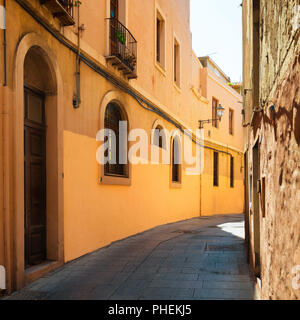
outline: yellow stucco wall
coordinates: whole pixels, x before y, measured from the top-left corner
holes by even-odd
[[[243,133],[241,108],[242,97],[211,71],[205,68],[203,71],[206,75],[206,79],[204,91],[207,97],[208,103],[202,110],[202,119],[210,119],[212,116],[212,98],[217,99],[225,109],[223,117],[217,129],[210,124],[205,126],[204,133],[207,145],[216,149],[229,153],[230,154],[219,153],[219,187],[213,186],[213,151],[209,150],[205,150],[205,166],[202,178],[202,195],[201,214],[221,214],[230,212],[235,213],[242,213],[244,209],[244,169],[242,149],[243,141]],[[234,187],[230,188],[230,155],[234,156]],[[229,134],[229,109],[234,110],[233,131],[233,135]]]
[[[208,69],[207,90],[207,98],[209,101],[208,107],[204,113],[206,117],[212,117],[212,98],[217,99],[222,105],[225,109],[224,114],[222,120],[219,124],[218,129],[210,125],[206,128],[205,135],[206,140],[212,140],[217,141],[221,144],[224,144],[237,149],[242,152],[243,138],[242,115],[242,97],[235,90],[228,86],[225,82],[220,79],[212,72]],[[234,122],[233,135],[229,135],[229,109],[232,109],[234,112]],[[211,137],[208,136],[208,130],[212,131],[211,132]]]
[[[3,187],[11,190],[9,201],[10,206],[11,238],[15,241],[14,235],[17,230],[20,250],[16,252],[11,252],[12,273],[21,268],[13,265],[15,257],[22,254],[22,230],[25,224],[19,223],[16,228],[16,216],[23,215],[21,203],[24,198],[14,188],[22,188],[23,183],[17,185],[13,165],[23,158],[15,159],[16,155],[22,155],[22,135],[15,136],[15,130],[22,133],[23,128],[14,120],[24,117],[18,113],[21,102],[15,98],[15,82],[18,75],[15,70],[18,47],[24,34],[33,33],[50,48],[47,54],[52,55],[57,64],[56,72],[61,78],[57,125],[59,133],[63,137],[58,142],[58,163],[63,162],[57,178],[63,185],[62,190],[57,190],[59,198],[63,206],[63,236],[58,245],[63,247],[64,261],[69,261],[112,242],[159,225],[199,216],[220,213],[241,213],[243,209],[243,183],[238,150],[242,149],[240,111],[242,106],[233,102],[242,98],[231,93],[230,88],[222,86],[208,78],[204,89],[204,79],[200,77],[202,66],[193,53],[189,25],[189,0],[159,1],[122,0],[127,3],[127,27],[138,40],[138,79],[128,81],[116,70],[107,64],[105,59],[106,43],[105,18],[109,1],[84,1],[81,10],[81,22],[86,26],[81,40],[82,52],[100,66],[138,92],[182,125],[195,130],[198,126],[198,120],[211,118],[211,97],[216,96],[226,109],[224,119],[218,131],[213,131],[208,144],[214,148],[232,153],[235,157],[235,189],[229,187],[229,160],[227,155],[220,155],[220,185],[218,189],[212,187],[212,168],[213,154],[211,150],[205,150],[205,167],[203,177],[182,175],[182,188],[170,188],[170,165],[142,165],[132,166],[132,186],[118,186],[100,185],[99,180],[99,166],[96,161],[96,151],[99,145],[96,141],[96,135],[100,127],[100,107],[103,97],[111,90],[117,91],[128,115],[130,128],[144,128],[149,135],[154,122],[159,119],[168,130],[175,129],[172,125],[157,115],[141,108],[135,100],[118,89],[83,63],[81,63],[81,104],[79,109],[74,110],[72,103],[75,86],[75,67],[76,55],[56,40],[13,0],[8,2],[7,24],[9,28],[8,57],[8,82],[9,110],[7,124],[10,128],[9,143],[9,162],[11,166],[9,174],[9,183]],[[155,11],[157,7],[166,18],[166,69],[162,72],[155,64]],[[60,31],[66,39],[75,46],[77,42],[74,27],[61,28],[57,20],[36,0],[28,0],[32,7],[50,26],[54,30]],[[173,84],[173,42],[174,34],[181,43],[181,87],[179,91]],[[228,107],[234,108],[236,117],[234,137],[228,137]],[[0,211],[0,240],[3,222]],[[204,130],[206,139],[211,125]],[[3,250],[0,244],[0,264]],[[201,90],[206,92],[206,97],[201,96]],[[17,282],[23,284],[21,275]],[[1,77],[4,66],[0,65]],[[22,173],[22,165],[18,170]],[[200,188],[202,197],[200,202]]]
[[[135,165],[132,169],[132,186],[111,186],[99,184],[99,166],[95,158],[95,151],[98,145],[95,139],[65,131],[64,136],[64,164],[65,168],[64,187],[65,215],[65,260],[69,261],[81,255],[118,240],[159,225],[199,216],[199,177],[183,176],[183,189],[170,189],[170,174],[169,165]]]
[[[219,148],[217,149],[229,152],[234,158],[234,187],[230,188],[230,155],[219,153],[219,187],[213,186],[213,151],[207,150],[205,152],[205,167],[202,177],[201,215],[219,214],[234,213],[243,213],[244,197],[241,191],[244,187],[243,176],[243,157],[236,152],[228,150],[227,148]]]

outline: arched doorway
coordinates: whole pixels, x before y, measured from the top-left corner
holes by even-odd
[[[53,201],[57,203],[57,199],[49,199],[50,194],[55,193],[56,185],[51,182],[51,176],[56,173],[56,165],[46,159],[57,149],[56,137],[57,137],[55,116],[56,112],[55,96],[57,91],[56,87],[56,83],[42,49],[38,47],[33,47],[27,52],[24,63],[24,234],[25,269],[48,260],[57,260],[56,250],[51,243],[52,234],[55,230],[54,226],[50,227],[53,220]]]
[[[14,223],[13,243],[12,288],[19,289],[48,272],[60,266],[64,261],[63,192],[63,83],[56,56],[42,38],[34,33],[28,33],[20,39],[15,58],[13,119],[14,123],[13,166],[14,175],[13,179]]]

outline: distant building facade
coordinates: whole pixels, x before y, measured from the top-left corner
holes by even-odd
[[[240,146],[243,140],[242,117],[242,99],[241,95],[228,85],[230,79],[210,57],[200,57],[199,59],[203,67],[200,71],[201,87],[201,94],[206,100],[206,107],[202,109],[200,119],[216,119],[216,108],[220,103],[225,109],[221,122],[214,122],[210,125],[204,126],[204,137],[207,148],[204,152],[205,165],[201,179],[203,188],[201,188],[201,211],[202,215],[208,215],[212,213],[227,213],[231,211],[235,213],[243,212],[243,204],[244,198],[240,191],[244,190],[243,175],[243,156],[240,151]],[[209,147],[222,151],[218,152],[209,148]]]
[[[6,28],[0,29],[0,43],[7,43],[0,51],[0,117],[0,173],[0,265],[5,267],[7,292],[18,289],[63,264],[118,240],[159,225],[205,215],[243,212],[243,157],[241,120],[241,96],[212,71],[203,66],[192,50],[189,0],[157,1],[124,0],[82,1],[78,9],[71,0],[12,0],[0,3],[6,12]],[[161,152],[166,148],[171,160],[169,164],[133,163],[99,164],[95,155],[102,143],[96,139],[101,129],[112,130],[118,138],[120,134],[118,125],[121,120],[127,122],[129,134],[132,129],[143,129],[147,134],[149,155],[154,144],[151,134],[153,129],[179,130],[179,134],[171,138],[167,145],[160,142],[155,147]],[[205,127],[201,148],[205,150],[204,171],[201,175],[186,175],[187,164],[177,165],[174,160],[174,150],[183,157],[184,129],[197,130],[201,119],[211,119],[219,102],[226,109],[222,121],[215,126],[210,124]],[[129,151],[138,138],[132,136],[127,146]],[[196,138],[192,136],[194,153]]]
[[[246,232],[250,261],[256,276],[262,299],[300,299],[299,275],[300,265],[300,101],[300,65],[299,24],[300,12],[299,1],[293,0],[278,1],[256,0],[243,0],[243,41],[244,69],[243,89],[244,99],[244,121],[245,177],[246,190],[245,194]]]

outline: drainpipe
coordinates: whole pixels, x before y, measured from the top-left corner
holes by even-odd
[[[75,109],[79,108],[81,101],[81,97],[80,93],[81,89],[80,86],[81,82],[80,75],[80,56],[81,52],[80,47],[80,34],[82,29],[80,25],[80,5],[81,4],[77,3],[77,44],[78,48],[76,62],[76,71],[75,75],[76,79],[76,92],[73,99],[73,106]]]
[[[10,221],[11,223],[10,210],[10,185],[9,181],[10,165],[9,139],[9,116],[8,107],[9,103],[8,96],[8,87],[6,86],[2,88],[2,137],[3,169],[2,173],[3,185],[3,212],[4,246],[4,257],[6,272],[6,288],[8,293],[12,292],[11,291],[11,242],[11,228]]]
[[[202,173],[200,173],[200,218],[202,215]]]
[[[7,75],[7,54],[6,31],[6,0],[3,0],[2,14],[1,16],[0,27],[3,31],[3,65],[4,75],[2,91],[0,102],[1,106],[2,118],[2,146],[3,162],[3,166],[1,174],[1,178],[3,183],[3,202],[2,206],[3,212],[3,220],[4,258],[4,262],[6,277],[6,282],[5,286],[8,293],[12,292],[11,291],[11,245],[10,236],[11,238],[10,227],[10,207],[9,194],[10,190],[9,183],[10,161],[9,156],[9,131],[8,98]]]
[[[203,155],[203,158],[201,155],[200,160],[200,191],[199,189],[200,195],[199,214],[200,218],[202,215],[202,176],[203,174],[202,167],[204,164],[204,159],[205,155]],[[204,147],[204,128],[199,128],[200,132],[200,140]],[[202,152],[205,152],[205,150],[203,147]]]
[[[4,77],[3,86],[6,86],[7,84],[7,62],[6,37],[6,0],[3,0],[3,4],[1,22],[1,29],[3,29],[3,59]]]

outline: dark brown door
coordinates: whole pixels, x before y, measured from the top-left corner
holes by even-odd
[[[46,259],[46,137],[45,116],[44,97],[42,94],[27,88],[24,89],[25,106],[24,135],[24,165],[25,209],[25,267],[39,264]]]
[[[110,18],[111,16],[110,23],[110,47],[111,51],[110,55],[115,56],[119,55],[118,54],[118,35],[122,34],[121,33],[121,30],[119,25],[118,20],[119,9],[118,0],[111,0],[110,3]]]
[[[110,7],[111,13],[110,11],[111,18],[116,18],[114,19],[118,20],[118,8],[119,10],[118,0],[111,0],[110,3]]]

